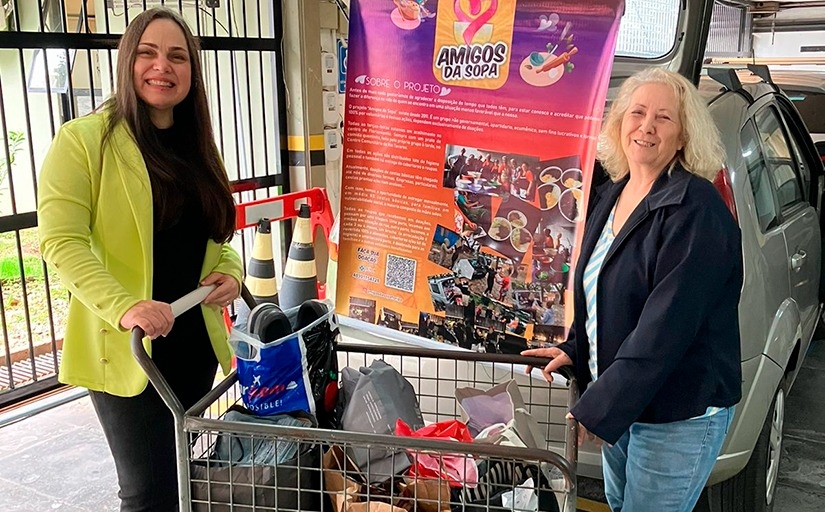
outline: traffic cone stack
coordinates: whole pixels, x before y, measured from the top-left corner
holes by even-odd
[[[262,218],[258,223],[252,249],[252,256],[249,261],[245,283],[257,303],[271,302],[276,304],[278,292],[272,248],[271,221],[267,218]]]
[[[281,309],[286,310],[301,305],[308,299],[318,299],[317,283],[317,272],[310,217],[311,213],[308,205],[301,205],[298,217],[294,228],[292,240],[290,246],[279,297]]]

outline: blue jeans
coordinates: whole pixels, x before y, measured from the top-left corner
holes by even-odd
[[[691,512],[698,499],[713,467],[733,418],[734,411],[732,407],[721,410],[712,416],[662,424],[634,423],[615,445],[602,447],[603,471],[606,497],[613,512]]]

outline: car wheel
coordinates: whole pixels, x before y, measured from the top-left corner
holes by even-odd
[[[767,417],[764,423],[752,455],[745,468],[734,477],[707,489],[708,508],[712,512],[769,512],[773,510],[779,473],[779,469],[782,453],[786,397],[786,386],[780,385],[775,394]]]

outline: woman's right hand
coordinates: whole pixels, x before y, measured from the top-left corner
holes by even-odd
[[[147,336],[154,339],[160,336],[164,336],[168,335],[172,328],[174,323],[174,316],[170,304],[151,300],[144,300],[137,303],[124,314],[120,322],[121,326],[125,329],[130,330],[136,327],[142,328]]]
[[[522,356],[549,358],[552,360],[542,369],[543,377],[549,382],[553,381],[552,373],[562,367],[572,365],[573,363],[569,356],[564,352],[558,348],[554,347],[531,349],[520,352]],[[526,373],[529,374],[533,371],[533,366],[527,366]]]

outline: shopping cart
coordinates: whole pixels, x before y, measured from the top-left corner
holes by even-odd
[[[461,412],[453,393],[457,387],[487,388],[512,379],[517,382],[526,406],[543,432],[547,449],[540,449],[339,431],[326,429],[243,422],[231,418],[241,396],[235,371],[186,412],[144,349],[142,330],[134,329],[131,344],[134,355],[174,417],[181,511],[322,511],[342,512],[419,510],[424,512],[518,510],[522,507],[511,500],[534,501],[531,509],[576,511],[576,426],[564,416],[577,397],[572,375],[566,374],[567,385],[552,384],[524,373],[524,365],[543,366],[547,360],[517,356],[414,347],[372,346],[353,343],[337,344],[340,367],[363,367],[380,358],[396,368],[415,388],[425,422],[437,422],[459,418]],[[455,482],[445,470],[434,479],[382,470],[369,464],[357,469],[346,455],[356,450],[368,451],[367,461],[390,458],[392,466],[428,461],[440,469],[451,468],[466,476],[470,464],[478,470],[474,483]],[[175,316],[200,303],[211,290],[203,287],[172,305]]]

